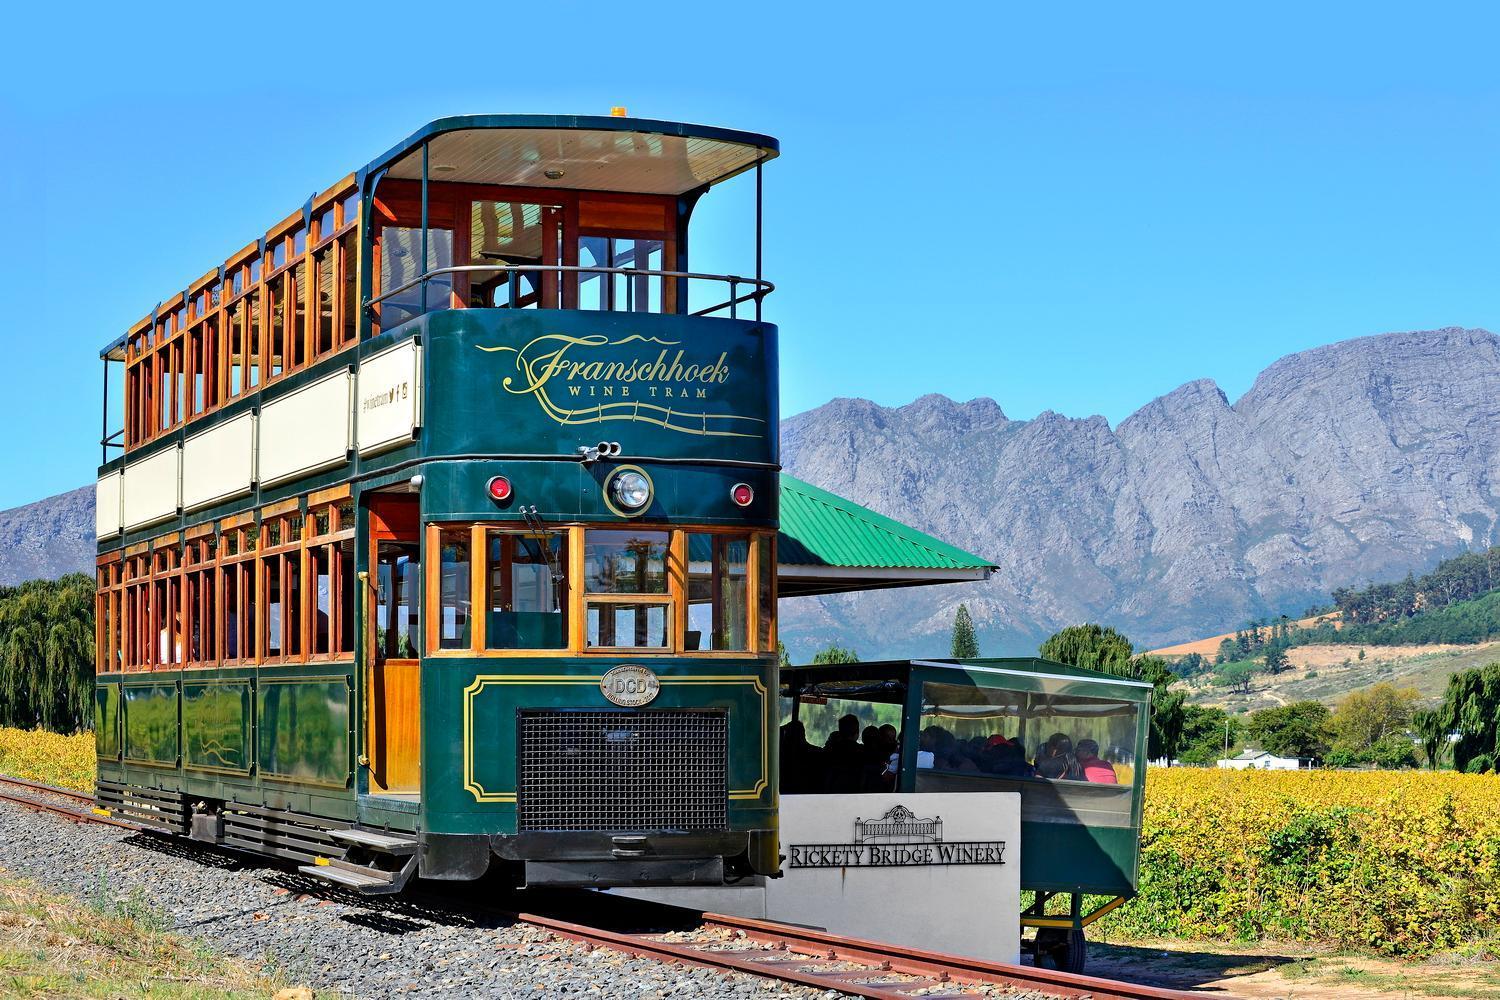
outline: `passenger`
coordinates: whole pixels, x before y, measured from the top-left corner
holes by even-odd
[[[1018,741],[1009,740],[1000,735],[989,740],[981,760],[981,770],[998,776],[1011,777],[1032,777],[1035,773],[1032,765],[1025,760],[1024,753]]]
[[[1035,762],[1036,776],[1053,780],[1082,780],[1082,772],[1074,755],[1071,739],[1067,735],[1055,732],[1047,741]]]
[[[1078,741],[1076,753],[1077,762],[1082,771],[1084,780],[1095,783],[1118,784],[1118,778],[1113,765],[1098,756],[1098,743],[1091,738]]]
[[[784,794],[808,794],[822,791],[825,783],[821,765],[822,751],[808,743],[805,736],[805,728],[801,720],[794,720],[782,726],[780,766],[781,790]]]
[[[838,731],[830,734],[824,748],[824,760],[826,768],[825,789],[831,793],[856,793],[860,791],[862,782],[862,748],[858,741],[859,718],[851,713],[840,718]]]
[[[871,724],[862,730],[861,761],[861,792],[869,792],[889,791],[885,777],[890,750],[877,727]]]

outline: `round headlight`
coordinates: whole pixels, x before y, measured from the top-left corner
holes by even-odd
[[[617,506],[630,511],[637,511],[645,507],[650,501],[652,491],[650,481],[643,473],[631,470],[621,470],[610,479],[609,488],[612,499]]]

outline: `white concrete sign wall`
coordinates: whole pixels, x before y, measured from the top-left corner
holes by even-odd
[[[823,928],[831,932],[996,961],[1019,962],[1020,938],[1020,808],[1018,792],[899,794],[799,795],[783,797],[779,805],[784,877],[765,881],[767,919]]]
[[[409,341],[363,360],[357,375],[355,424],[358,450],[362,455],[410,442],[422,416],[421,347]]]
[[[189,510],[251,492],[255,476],[255,416],[246,412],[205,432],[187,438],[183,447],[183,508]]]

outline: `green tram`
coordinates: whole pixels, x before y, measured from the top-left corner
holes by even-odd
[[[306,872],[364,893],[398,892],[410,878],[476,879],[492,868],[524,885],[708,885],[777,871],[777,597],[984,578],[993,566],[778,472],[777,328],[761,318],[771,284],[761,277],[762,168],[779,150],[767,135],[624,117],[605,117],[475,116],[438,119],[328,188],[154,309],[105,348],[105,432],[97,490],[98,583],[96,720],[99,806],[154,829],[299,862]],[[712,186],[740,175],[754,186],[753,276],[701,273],[689,266],[694,208]]]
[[[1025,946],[1040,963],[1047,960],[1063,971],[1082,972],[1086,961],[1085,927],[1136,893],[1152,687],[1146,683],[1046,660],[1029,658],[895,661],[791,668],[781,672],[781,713],[783,718],[782,793],[816,792],[824,776],[799,772],[816,771],[817,757],[788,745],[788,737],[806,728],[802,718],[809,705],[819,706],[824,720],[855,714],[864,723],[887,723],[903,734],[889,790],[901,792],[1019,792],[1021,829],[1021,888],[1032,895],[1021,915],[1022,927],[1036,930]]]

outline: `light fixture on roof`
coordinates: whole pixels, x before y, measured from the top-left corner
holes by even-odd
[[[610,117],[628,117],[627,109],[625,106],[612,106],[610,110]]]
[[[547,179],[554,180],[560,180],[565,174],[565,169],[553,167],[555,168],[548,168],[544,170],[544,175]]]
[[[433,172],[442,173],[450,173],[456,171],[457,167],[452,164],[437,164],[432,167]]]

